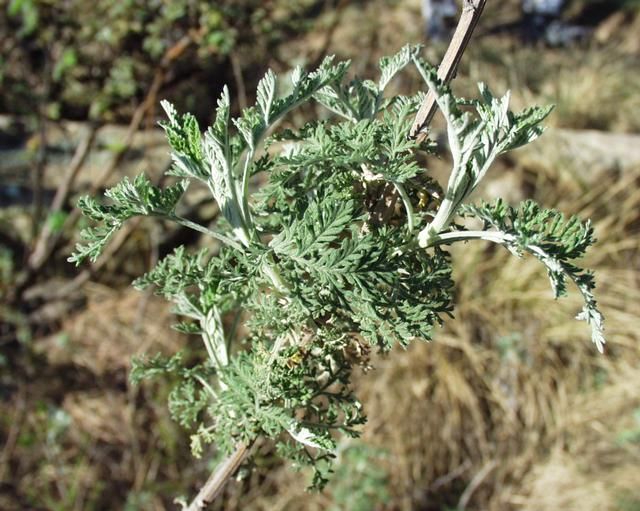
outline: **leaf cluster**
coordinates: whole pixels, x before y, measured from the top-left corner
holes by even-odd
[[[355,436],[366,419],[351,384],[354,370],[367,369],[369,349],[387,352],[415,339],[431,340],[434,328],[453,312],[452,260],[442,246],[455,241],[483,239],[503,244],[517,255],[529,251],[546,266],[557,296],[566,292],[565,280],[574,281],[586,301],[581,318],[591,323],[594,342],[602,348],[602,317],[595,306],[593,276],[574,264],[594,241],[591,226],[528,202],[515,209],[501,201],[472,207],[463,204],[498,155],[536,139],[549,109],[530,109],[517,115],[508,110],[508,94],[498,100],[482,85],[479,100],[458,100],[419,56],[419,48],[407,46],[394,56],[381,60],[379,82],[346,78],[348,63],[325,59],[316,71],[294,70],[286,87],[269,71],[258,85],[256,104],[232,119],[228,89],[221,94],[213,125],[202,134],[193,115],[180,115],[169,103],[162,103],[169,118],[163,125],[173,152],[172,174],[181,178],[178,184],[161,190],[142,178],[127,180],[106,193],[108,204],[85,198],[80,205],[87,216],[102,225],[84,232],[87,244],[78,246],[73,262],[97,257],[111,234],[134,215],[158,216],[207,234],[216,243],[194,254],[180,246],[133,284],[140,288],[151,287],[174,304],[184,321],[177,326],[181,331],[200,336],[206,355],[204,363],[189,367],[179,358],[149,360],[133,372],[133,379],[165,373],[179,381],[169,403],[177,419],[192,430],[192,448],[198,456],[210,442],[225,452],[262,435],[272,438],[296,464],[311,464],[315,470],[314,483],[323,485],[342,435]],[[385,97],[385,90],[398,71],[413,63],[431,88],[447,121],[453,168],[443,201],[422,201],[431,178],[419,163],[418,153],[431,147],[408,138],[412,119],[425,95]],[[174,212],[179,199],[193,179],[206,185],[224,217],[214,227],[189,223]],[[338,117],[277,131],[278,123],[289,111],[312,100],[326,107]],[[462,231],[452,222],[458,214],[477,217],[485,223],[482,231]],[[252,194],[249,180],[260,172],[266,185]],[[383,196],[370,200],[381,189]]]
[[[102,223],[99,227],[90,227],[83,230],[80,235],[86,243],[76,245],[76,251],[68,260],[78,265],[87,258],[94,263],[113,234],[119,230],[126,221],[136,216],[142,216],[173,217],[178,202],[186,189],[187,181],[182,181],[172,186],[162,189],[153,185],[142,173],[132,181],[126,177],[117,185],[105,192],[105,197],[110,200],[111,204],[102,204],[92,197],[86,196],[79,199],[78,206],[84,215],[93,221]]]
[[[567,295],[566,285],[567,279],[573,282],[583,296],[584,306],[577,319],[586,321],[592,328],[592,340],[601,353],[604,349],[604,319],[598,308],[593,292],[596,283],[592,273],[576,265],[573,261],[583,256],[588,248],[594,243],[593,228],[589,221],[583,223],[576,215],[566,219],[563,214],[552,209],[544,209],[531,200],[524,201],[517,209],[499,199],[492,203],[484,203],[478,206],[464,206],[461,211],[463,215],[476,217],[483,221],[485,228],[495,229],[500,236],[500,242],[517,255],[528,252],[542,262],[546,268],[554,294],[556,298]]]

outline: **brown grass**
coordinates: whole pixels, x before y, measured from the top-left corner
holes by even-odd
[[[138,509],[166,509],[178,489],[144,492],[147,485],[175,487],[182,471],[190,478],[190,469],[178,468],[184,459],[188,468],[194,464],[188,457],[187,439],[168,416],[166,408],[166,388],[151,384],[142,389],[131,387],[127,381],[132,354],[164,352],[173,353],[184,343],[184,339],[170,329],[171,317],[168,304],[158,298],[148,296],[130,289],[120,293],[95,284],[87,287],[88,301],[86,309],[65,321],[62,332],[37,342],[36,348],[44,360],[36,361],[38,375],[19,383],[20,389],[9,402],[2,403],[3,431],[9,431],[2,452],[2,472],[1,480],[13,481],[0,490],[0,509],[31,509],[34,503],[49,509],[73,510],[119,508],[126,501],[143,503]]]
[[[63,324],[60,332],[40,342],[39,348],[53,364],[69,363],[86,369],[100,377],[110,372],[128,370],[131,357],[149,352],[154,353],[158,351],[173,353],[181,343],[179,335],[170,328],[172,319],[169,313],[170,305],[161,299],[129,289],[115,292],[107,287],[90,283],[87,287],[88,301],[87,306],[81,313],[69,318]]]

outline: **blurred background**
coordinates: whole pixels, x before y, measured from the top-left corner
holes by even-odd
[[[191,458],[188,433],[170,420],[166,406],[168,382],[132,387],[127,380],[132,355],[200,348],[170,328],[172,315],[163,299],[130,289],[130,282],[179,244],[197,247],[197,236],[160,222],[131,220],[96,263],[78,269],[66,262],[83,221],[73,207],[79,195],[96,192],[142,170],[158,183],[169,164],[168,147],[157,125],[161,98],[196,114],[203,128],[211,121],[215,100],[225,82],[230,87],[236,111],[253,102],[256,82],[269,67],[282,75],[298,63],[312,68],[327,52],[353,61],[352,73],[374,78],[378,59],[409,43],[423,42],[428,60],[439,63],[457,18],[455,2],[410,0],[91,0],[0,0],[0,510],[175,510],[174,496],[193,493],[206,478],[215,460]],[[453,86],[458,95],[473,95],[480,80],[500,94],[511,88],[516,110],[534,104],[556,104],[541,140],[500,160],[476,198],[503,196],[513,203],[527,197],[593,221],[599,241],[584,263],[597,272],[599,302],[608,322],[606,354],[598,355],[585,325],[571,320],[580,307],[577,295],[553,303],[545,272],[535,260],[517,260],[502,249],[480,243],[454,249],[458,308],[455,316],[430,344],[419,344],[373,360],[374,369],[356,379],[369,419],[361,438],[342,449],[334,478],[323,494],[306,494],[307,474],[294,472],[274,456],[270,444],[258,445],[251,470],[242,472],[212,509],[239,510],[640,510],[640,124],[640,5],[637,0],[489,1]],[[189,198],[186,215],[202,222],[213,221],[218,209],[207,196]],[[416,73],[406,72],[393,83],[396,92],[408,93],[424,88]],[[429,163],[434,174],[445,177],[449,162],[446,151]],[[315,114],[311,106],[288,121],[296,125]],[[443,120],[435,118],[432,134],[441,137]]]

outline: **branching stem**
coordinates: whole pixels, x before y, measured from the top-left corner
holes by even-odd
[[[407,228],[410,234],[412,233],[414,228],[414,212],[412,204],[410,198],[407,193],[403,185],[399,183],[393,183],[403,203],[405,210],[407,218]]]
[[[455,31],[438,71],[439,78],[447,83],[455,77],[458,65],[482,13],[487,0],[465,0],[463,10]],[[436,97],[433,91],[429,91],[418,112],[409,135],[419,139],[427,137],[424,131],[430,123],[436,111]]]
[[[466,241],[476,239],[480,239],[497,243],[502,244],[513,242],[515,238],[509,234],[497,231],[452,231],[435,235],[427,241],[427,247],[443,244],[448,244],[460,241]]]
[[[239,243],[224,235],[211,230],[199,224],[179,216],[174,215],[167,218],[181,225],[216,239],[227,245],[228,245],[237,250],[242,251],[243,249]]]

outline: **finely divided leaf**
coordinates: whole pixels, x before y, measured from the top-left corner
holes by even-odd
[[[169,217],[173,215],[176,206],[187,187],[187,182],[183,180],[175,185],[162,189],[153,185],[142,173],[132,181],[127,176],[117,185],[104,193],[105,197],[110,199],[111,204],[102,204],[92,198],[84,197],[79,200],[78,205],[85,215],[93,220],[102,223],[98,227],[88,228],[81,231],[81,237],[87,242],[77,244],[75,251],[68,260],[79,265],[83,260],[88,259],[95,262],[112,235],[119,230],[126,220],[136,216],[152,216]]]
[[[602,353],[605,342],[603,331],[604,319],[598,308],[593,293],[595,283],[592,273],[575,265],[572,260],[582,257],[590,245],[594,244],[593,229],[590,222],[583,223],[576,217],[566,218],[560,213],[554,210],[541,208],[538,204],[529,200],[522,203],[517,210],[499,199],[492,203],[482,203],[478,206],[463,206],[462,211],[463,215],[479,218],[485,223],[485,229],[492,228],[497,230],[500,237],[493,239],[511,249],[515,253],[528,252],[545,265],[555,297],[566,295],[566,279],[572,281],[581,293],[585,304],[577,319],[584,320],[590,325],[592,332],[592,339],[598,350]]]
[[[383,92],[395,75],[410,63],[413,55],[417,55],[418,51],[420,50],[420,46],[416,46],[406,45],[396,54],[390,57],[382,57],[379,62],[379,66],[381,74],[378,84],[378,91]]]
[[[206,179],[207,175],[207,170],[203,163],[202,139],[199,127],[195,116],[189,113],[179,116],[176,111],[174,106],[167,101],[162,101],[161,104],[167,114],[169,121],[159,123],[165,131],[169,143],[172,149],[172,158],[175,166],[173,173],[182,177],[190,177],[200,179]]]
[[[275,96],[276,86],[276,76],[270,68],[265,75],[260,81],[257,87],[257,103],[262,113],[265,125],[268,125],[270,121],[270,114]]]

